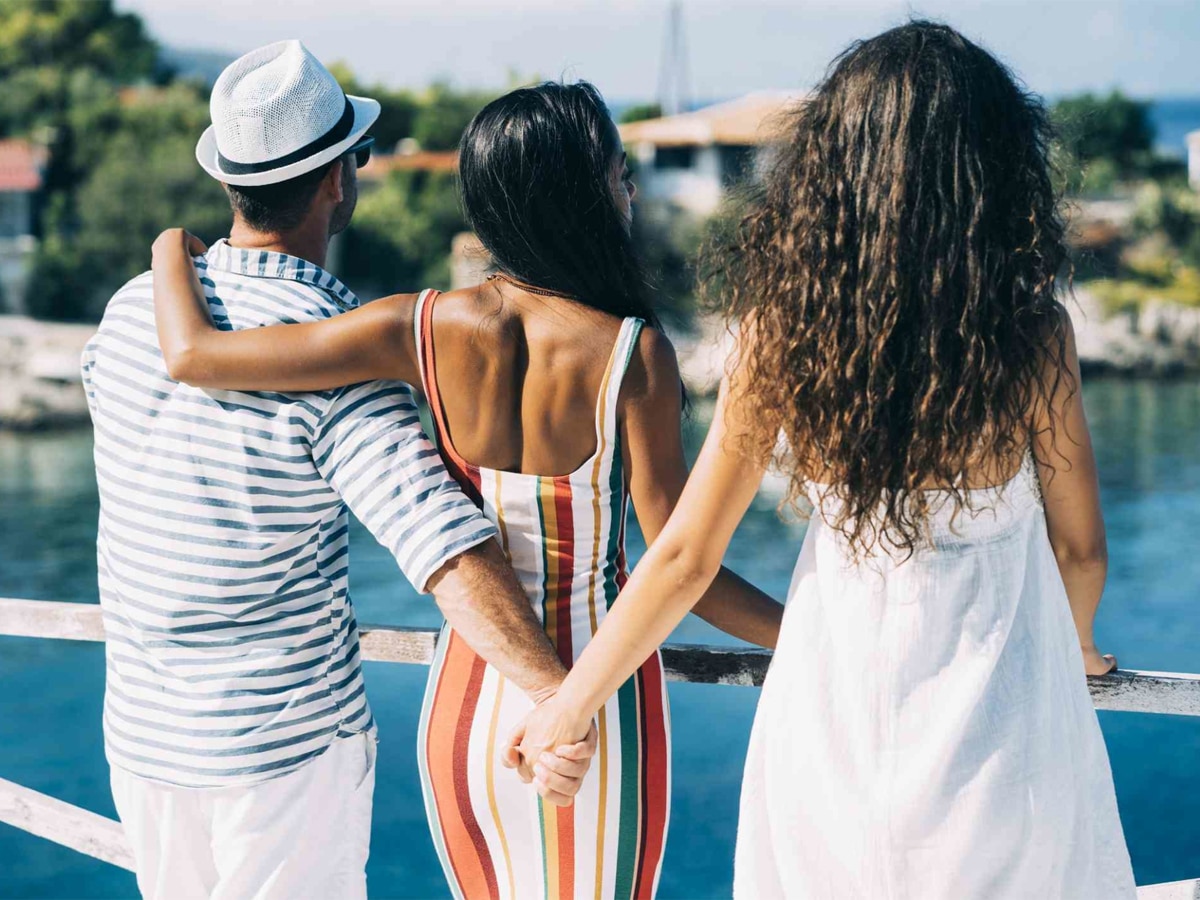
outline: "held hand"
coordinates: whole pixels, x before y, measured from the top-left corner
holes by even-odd
[[[156,258],[164,251],[170,251],[182,247],[183,251],[190,257],[201,255],[207,252],[207,247],[199,238],[182,228],[173,228],[162,231],[152,246],[152,257]]]
[[[574,744],[555,747],[554,752],[544,751],[533,765],[535,787],[539,794],[556,805],[569,807],[580,789],[598,745],[598,733],[596,727],[592,722],[584,739]]]
[[[501,753],[501,763],[507,768],[516,769],[518,775],[524,783],[528,784],[533,781],[534,775],[530,764],[523,759],[518,748],[523,737],[525,720],[522,720],[510,735],[509,742]],[[534,702],[536,708],[553,697],[559,688],[557,683],[532,690],[529,694],[530,699]]]
[[[549,801],[560,806],[570,805],[579,789],[597,745],[597,734],[594,724],[589,721],[580,723],[575,716],[560,708],[553,696],[532,710],[510,735],[502,757],[503,765],[516,769],[524,782],[535,781],[538,792]]]
[[[1117,659],[1111,654],[1101,654],[1093,644],[1091,647],[1086,646],[1082,648],[1086,674],[1090,676],[1095,675],[1103,675],[1117,670]]]

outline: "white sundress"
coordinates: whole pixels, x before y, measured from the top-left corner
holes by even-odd
[[[930,545],[902,563],[879,551],[856,563],[850,560],[842,536],[830,526],[834,499],[815,509],[795,570],[779,642],[757,709],[743,780],[733,894],[740,900],[787,898],[890,900],[1043,900],[1135,898],[1135,890],[1105,746],[1089,694],[1068,601],[1049,541],[1033,463],[1028,458],[1017,476],[1001,488],[972,491],[975,512],[963,510],[952,520],[950,503],[932,514]]]

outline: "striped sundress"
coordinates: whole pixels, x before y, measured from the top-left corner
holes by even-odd
[[[454,895],[461,898],[592,898],[652,897],[657,889],[667,828],[670,793],[670,731],[666,687],[657,651],[598,713],[599,750],[572,807],[560,808],[543,801],[534,789],[498,763],[504,740],[533,704],[446,625],[438,642],[421,715],[418,754],[427,813],[436,849]],[[555,477],[506,472],[475,466],[460,457],[449,439],[435,372],[432,320],[436,292],[427,291],[419,298],[416,319],[417,343],[425,391],[446,465],[499,529],[503,546],[548,635],[565,664],[570,667],[596,631],[627,578],[624,531],[628,499],[616,418],[619,389],[642,326],[641,319],[625,318],[605,373],[596,409],[597,451],[572,474]]]

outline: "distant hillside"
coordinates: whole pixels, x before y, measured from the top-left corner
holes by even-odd
[[[224,68],[235,59],[235,55],[220,51],[208,50],[172,48],[163,46],[160,50],[159,57],[162,63],[176,72],[177,76],[184,79],[201,81],[210,89]]]

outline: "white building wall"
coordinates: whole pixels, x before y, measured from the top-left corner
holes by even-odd
[[[8,238],[0,238],[0,312],[20,314],[25,314],[28,310],[26,292],[37,242],[31,234]]]
[[[637,157],[642,164],[635,178],[639,192],[648,200],[669,203],[700,216],[711,215],[719,205],[723,194],[718,149],[713,146],[695,147],[692,165],[687,168],[657,168],[653,161],[653,149],[649,153],[639,150]]]
[[[33,194],[23,191],[0,191],[0,313],[27,313],[26,290],[37,242],[31,233],[33,229]]]
[[[1190,185],[1200,192],[1200,130],[1191,132],[1187,136],[1188,160],[1188,173]]]

